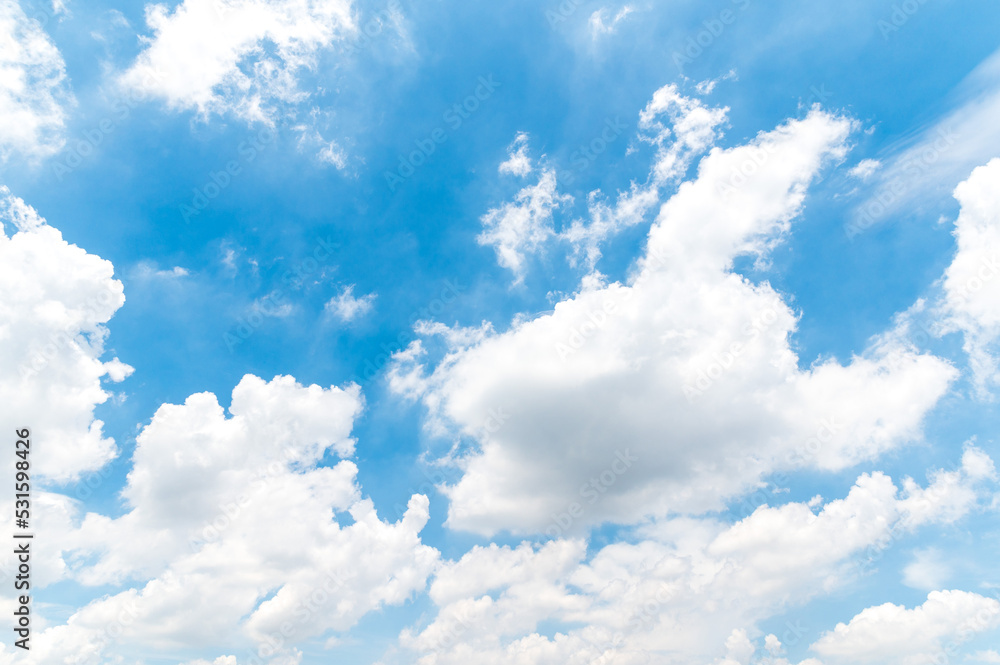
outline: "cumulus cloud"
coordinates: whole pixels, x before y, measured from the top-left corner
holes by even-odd
[[[325,312],[343,322],[348,322],[364,316],[372,310],[377,294],[369,294],[359,297],[353,295],[354,285],[349,285],[337,296],[328,301],[325,306]]]
[[[967,353],[975,382],[980,394],[984,396],[998,384],[997,341],[1000,337],[1000,159],[993,159],[987,165],[976,168],[969,177],[956,188],[954,194],[961,207],[954,230],[957,248],[954,258],[944,275],[942,312],[946,330],[960,330],[964,335],[964,347]]]
[[[593,276],[583,281],[577,295],[556,304],[553,313],[517,322],[505,333],[489,333],[467,344],[453,344],[449,354],[434,368],[425,367],[419,345],[398,358],[390,383],[399,392],[425,401],[433,423],[475,443],[458,461],[464,476],[445,490],[450,500],[448,526],[485,534],[547,532],[568,518],[567,532],[579,532],[604,521],[631,523],[649,517],[717,510],[776,470],[803,468],[839,470],[921,437],[921,420],[957,375],[951,364],[890,339],[876,338],[863,353],[844,364],[830,359],[804,368],[788,342],[798,319],[768,283],[753,284],[731,271],[737,256],[763,256],[788,231],[803,202],[807,186],[827,161],[842,158],[852,122],[814,109],[804,118],[787,122],[739,147],[712,150],[700,163],[696,179],[683,183],[661,209],[633,274],[625,283],[607,283]],[[681,171],[672,147],[659,154],[654,171],[671,178]],[[655,98],[648,115],[677,102],[669,92]],[[709,136],[715,122],[696,123]],[[636,460],[624,467],[621,456]]]
[[[191,647],[241,649],[239,663],[253,657],[277,664],[295,656],[294,645],[307,638],[349,629],[366,613],[388,604],[399,604],[424,587],[426,578],[437,564],[437,551],[420,543],[419,533],[429,517],[427,497],[414,494],[402,519],[394,524],[379,519],[370,500],[361,497],[356,464],[346,459],[356,446],[350,432],[363,404],[358,387],[301,386],[288,376],[267,382],[248,374],[234,389],[228,415],[211,392],[192,395],[181,405],[163,405],[139,435],[132,468],[122,495],[129,510],[117,519],[91,512],[72,520],[79,525],[60,536],[68,576],[84,584],[126,586],[77,610],[66,623],[51,625],[37,636],[30,663],[62,663],[72,656],[112,658],[138,648],[168,654]],[[329,454],[343,459],[332,465],[320,463]]]
[[[41,484],[33,496],[32,526],[39,538],[55,545],[33,556],[33,585],[39,589],[64,580],[105,589],[100,597],[78,608],[64,621],[40,606],[34,614],[35,636],[27,662],[40,665],[115,660],[137,652],[175,654],[191,648],[226,649],[216,665],[262,657],[273,665],[290,665],[300,658],[295,645],[315,636],[349,630],[364,614],[390,604],[400,604],[422,589],[438,561],[437,551],[420,543],[419,533],[429,518],[427,497],[414,494],[399,522],[382,521],[358,484],[351,429],[364,404],[358,387],[301,386],[289,376],[267,382],[248,374],[235,388],[227,411],[210,392],[192,395],[181,405],[163,405],[138,435],[127,482],[121,494],[126,512],[118,517],[83,511],[81,502],[43,488],[45,482],[71,480],[105,465],[117,451],[92,411],[107,398],[101,379],[122,380],[133,370],[119,360],[101,361],[109,319],[125,300],[111,264],[68,243],[28,205],[0,188],[0,260],[2,361],[5,379],[0,384],[5,429],[32,428],[32,468]],[[162,279],[181,277],[183,272],[139,265],[139,276]],[[14,562],[8,555],[0,560],[0,576],[9,580]],[[0,662],[11,662],[12,652],[3,650]],[[0,602],[7,609],[12,601],[5,591]],[[102,472],[91,477],[97,484],[107,479]],[[0,507],[12,511],[11,501],[3,500]]]
[[[320,52],[356,33],[350,0],[323,0],[307,3],[285,0],[185,0],[171,11],[163,4],[146,5],[146,22],[153,35],[145,39],[145,48],[121,79],[123,84],[164,100],[171,109],[195,111],[202,116],[231,113],[245,120],[273,124],[278,108],[283,104],[296,104],[309,96],[298,87],[300,71],[314,68]]]
[[[45,157],[59,151],[65,142],[66,107],[75,102],[68,89],[65,64],[59,51],[37,21],[28,18],[16,0],[0,0],[0,116],[5,120],[0,126],[0,159],[6,160],[15,152],[31,158]]]
[[[865,609],[846,624],[838,624],[836,628],[819,639],[811,648],[822,656],[826,662],[855,664],[874,663],[881,665],[922,665],[946,658],[951,650],[977,634],[1000,627],[1000,601],[965,591],[934,591],[929,594],[925,603],[912,609],[890,603]]]
[[[46,223],[35,210],[0,185],[0,290],[4,295],[0,302],[0,365],[4,369],[0,381],[0,400],[5,405],[3,423],[7,431],[31,426],[38,445],[32,454],[37,464],[37,474],[53,481],[70,481],[85,472],[99,469],[118,454],[114,441],[103,434],[103,422],[94,419],[94,409],[110,397],[101,380],[122,381],[133,369],[116,358],[104,360],[104,346],[109,332],[105,325],[125,301],[122,283],[115,278],[112,264],[65,241],[59,231]]]
[[[475,547],[456,561],[443,563],[428,592],[438,609],[434,619],[402,631],[400,645],[416,654],[420,665],[475,665],[511,662],[607,663],[612,665],[661,661],[682,664],[746,665],[751,662],[784,665],[782,641],[801,642],[806,629],[790,621],[780,635],[761,636],[757,625],[857,577],[860,557],[880,544],[899,525],[911,524],[908,491],[898,489],[884,473],[861,475],[845,497],[819,506],[809,503],[763,506],[735,525],[711,519],[678,518],[658,521],[589,555],[584,540],[553,540],[544,544]],[[554,623],[565,626],[549,638],[541,634],[540,627]],[[801,665],[819,665],[812,658]]]

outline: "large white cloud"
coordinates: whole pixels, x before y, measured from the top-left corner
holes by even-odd
[[[699,163],[697,179],[685,182],[661,208],[635,272],[625,283],[607,283],[598,274],[586,277],[578,294],[557,304],[552,314],[514,324],[502,334],[451,335],[451,351],[429,372],[419,343],[398,357],[390,378],[396,391],[425,400],[434,423],[475,441],[479,447],[459,458],[464,475],[448,492],[450,527],[490,534],[505,529],[515,532],[576,532],[602,521],[635,522],[647,516],[714,510],[776,470],[799,468],[841,469],[920,437],[920,423],[957,373],[946,361],[918,353],[894,338],[876,339],[864,353],[845,364],[831,360],[803,368],[788,341],[796,326],[796,315],[768,283],[753,284],[731,271],[736,256],[761,256],[787,232],[802,207],[807,187],[825,162],[843,157],[852,122],[814,109],[804,118],[790,121],[744,145],[728,149],[715,148]],[[715,120],[705,120],[701,132],[714,137]]]
[[[947,662],[956,655],[961,644],[977,634],[1000,627],[1000,602],[996,599],[962,591],[934,591],[929,594],[925,603],[912,609],[890,603],[865,609],[846,624],[840,624],[812,645],[812,649],[821,655],[827,663],[895,665],[924,665]]]
[[[26,663],[104,662],[174,653],[195,647],[278,663],[296,660],[295,644],[331,631],[346,631],[368,612],[389,604],[400,604],[422,589],[438,561],[437,551],[422,544],[418,535],[428,518],[428,499],[413,495],[404,516],[394,524],[380,520],[358,485],[351,429],[364,404],[358,386],[324,388],[298,385],[292,377],[278,377],[268,383],[249,374],[235,387],[227,413],[212,393],[193,394],[183,405],[163,405],[139,434],[128,480],[121,494],[127,511],[118,518],[83,511],[80,502],[37,485],[32,502],[31,529],[45,546],[33,558],[34,589],[65,581],[117,590],[76,609],[66,621],[41,606],[35,609],[33,647]],[[94,407],[108,398],[101,379],[121,380],[133,370],[116,359],[102,362],[107,322],[125,300],[111,263],[68,243],[31,208],[4,189],[0,190],[0,293],[0,357],[4,371],[0,389],[4,429],[32,428],[31,469],[35,482],[68,481],[105,465],[117,452],[113,441],[102,435],[102,423],[94,419]],[[0,557],[0,579],[11,579],[14,560]],[[6,612],[13,602],[6,584],[0,602]],[[0,504],[10,515],[11,500]]]
[[[66,115],[66,106],[73,104],[73,98],[67,87],[65,64],[59,51],[37,21],[28,18],[16,0],[0,0],[0,119],[0,159],[6,159],[13,153],[20,153],[30,158],[47,156],[59,150],[63,146]]]
[[[132,370],[116,358],[102,361],[108,331],[105,325],[124,302],[122,283],[115,279],[112,264],[65,241],[59,231],[46,223],[35,210],[0,185],[0,350],[0,400],[4,405],[2,420],[4,432],[27,426],[33,430],[34,442],[32,457],[36,476],[58,481],[71,480],[84,472],[98,469],[116,455],[115,442],[102,433],[103,422],[94,419],[94,408],[110,398],[101,380],[122,381]]]
[[[146,21],[153,33],[135,63],[121,78],[124,84],[165,100],[169,107],[181,110],[194,110],[202,115],[232,113],[249,121],[274,122],[276,109],[282,104],[299,102],[309,96],[298,87],[299,76],[303,70],[314,68],[321,52],[356,32],[350,0],[319,0],[308,2],[293,0],[185,0],[171,11],[164,4],[151,4],[146,6]]]
[[[788,665],[781,657],[781,644],[803,643],[808,632],[798,623],[789,622],[779,635],[764,636],[757,625],[857,578],[864,555],[898,533],[911,533],[919,522],[956,521],[976,508],[973,502],[958,513],[951,510],[943,472],[926,488],[908,482],[902,491],[884,474],[862,475],[843,499],[761,507],[738,523],[729,525],[712,519],[676,518],[645,526],[627,538],[589,554],[583,540],[554,540],[542,545],[476,547],[456,561],[445,563],[436,575],[429,594],[439,609],[433,620],[402,632],[400,645],[415,655],[421,665],[479,665],[509,662],[619,665],[652,662],[702,665],[717,658],[719,665],[747,664],[756,651],[762,653],[759,662]],[[975,457],[985,453],[969,447],[959,484],[982,499],[987,495],[975,470]],[[560,626],[550,637],[542,633],[542,626]]]
[[[268,383],[248,374],[234,390],[228,417],[212,393],[193,394],[183,405],[163,405],[140,435],[124,495],[129,511],[114,519],[99,514],[69,515],[77,524],[49,541],[64,550],[65,576],[88,585],[124,585],[121,591],[96,600],[74,612],[68,621],[37,633],[29,662],[61,664],[72,658],[113,660],[123,656],[166,656],[196,647],[235,656],[240,663],[252,658],[278,663],[295,656],[294,645],[331,631],[346,631],[368,612],[389,604],[400,604],[423,588],[438,559],[437,551],[420,543],[419,533],[429,517],[427,497],[414,495],[403,518],[393,525],[379,519],[370,500],[361,498],[355,463],[344,459],[332,466],[319,464],[326,454],[347,458],[355,447],[350,432],[363,404],[358,387],[299,386],[291,377],[278,377]]]

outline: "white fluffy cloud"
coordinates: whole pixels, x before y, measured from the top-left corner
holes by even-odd
[[[320,53],[355,32],[350,0],[319,0],[315,2],[301,2],[294,0],[185,0],[171,11],[164,4],[151,4],[146,6],[146,21],[153,34],[146,42],[146,48],[122,78],[124,84],[163,99],[171,108],[196,111],[202,115],[232,113],[249,121],[273,122],[276,106],[285,103],[296,103],[308,96],[298,88],[298,77],[302,70],[313,68]]]
[[[58,230],[47,224],[35,210],[0,185],[0,305],[0,401],[5,405],[2,418],[5,431],[30,426],[36,441],[32,453],[38,475],[62,482],[101,467],[116,455],[115,442],[102,433],[103,422],[94,419],[94,408],[110,398],[101,381],[122,381],[133,369],[116,359],[102,360],[108,329],[104,326],[125,301],[121,282],[115,279],[111,263],[66,242]]]
[[[290,377],[278,377],[268,383],[248,374],[234,390],[228,416],[212,393],[193,394],[183,405],[163,405],[138,437],[133,466],[122,494],[130,510],[118,519],[90,513],[58,539],[65,553],[67,576],[89,585],[135,583],[78,609],[65,624],[51,625],[37,636],[30,662],[56,665],[76,656],[112,657],[136,652],[169,654],[193,647],[224,649],[244,663],[251,655],[276,664],[295,656],[294,644],[328,632],[348,630],[363,615],[386,604],[399,604],[421,589],[437,564],[438,552],[420,543],[419,533],[429,517],[427,497],[413,495],[403,518],[393,525],[379,519],[370,500],[361,498],[355,463],[344,459],[333,466],[319,465],[326,454],[348,457],[355,447],[349,432],[363,405],[358,388],[300,386]]]
[[[841,623],[831,632],[826,634],[811,647],[829,663],[896,665],[927,665],[945,660],[964,642],[974,635],[1000,626],[1000,601],[965,591],[934,591],[929,594],[925,603],[912,609],[890,603],[866,609],[845,624]]]
[[[957,247],[955,257],[945,273],[943,282],[944,294],[943,310],[946,328],[963,331],[966,347],[976,384],[982,394],[1000,383],[997,360],[997,342],[1000,337],[1000,159],[994,159],[987,164],[975,169],[969,177],[956,188],[955,196],[962,207],[954,228]]]
[[[807,186],[827,160],[842,158],[852,123],[814,108],[805,118],[788,122],[740,147],[714,150],[700,162],[697,179],[683,183],[662,208],[650,232],[647,249],[627,283],[605,283],[598,275],[585,278],[578,295],[557,304],[553,313],[515,324],[504,334],[487,333],[466,344],[453,343],[450,353],[432,371],[422,365],[420,344],[400,356],[390,378],[397,391],[425,400],[433,421],[475,441],[479,446],[459,460],[463,478],[447,489],[450,527],[489,534],[506,529],[516,533],[577,532],[603,521],[634,522],[649,516],[715,510],[776,470],[800,468],[841,469],[920,437],[921,421],[957,374],[950,364],[889,339],[876,339],[864,353],[844,364],[831,360],[803,367],[789,344],[797,316],[767,283],[752,284],[730,270],[735,256],[763,254],[785,234],[801,209]],[[677,159],[670,148],[658,155],[655,173],[677,174]],[[649,113],[677,100],[657,94]],[[714,135],[715,120],[696,123],[708,137]]]
[[[248,374],[234,389],[227,413],[212,393],[193,394],[183,405],[163,405],[138,436],[127,483],[121,494],[127,511],[118,518],[81,510],[80,502],[39,487],[33,496],[32,527],[41,541],[52,544],[33,557],[33,583],[39,589],[63,580],[117,590],[75,610],[65,622],[41,606],[35,610],[33,647],[26,662],[53,665],[69,662],[113,661],[131,654],[175,653],[195,647],[217,649],[241,662],[259,656],[269,663],[290,665],[298,659],[294,644],[333,631],[346,631],[368,612],[389,604],[400,604],[422,589],[438,561],[437,551],[420,543],[419,533],[428,519],[428,499],[415,494],[398,523],[383,522],[358,485],[351,429],[364,404],[358,386],[324,388],[299,385],[289,376],[267,382]],[[0,190],[0,292],[0,335],[4,381],[0,383],[4,429],[32,428],[31,466],[36,479],[69,480],[104,466],[116,453],[114,442],[102,435],[102,423],[94,419],[94,407],[107,399],[101,379],[121,380],[133,370],[116,359],[102,362],[107,322],[125,300],[111,263],[68,243],[31,208],[4,189]],[[11,579],[13,562],[7,555],[0,562],[0,578]],[[12,662],[10,650],[2,651],[0,662]],[[9,586],[0,605],[10,607]],[[0,504],[10,514],[10,500]]]
[[[74,102],[67,86],[65,64],[59,51],[37,21],[28,18],[16,0],[0,0],[0,117],[4,118],[0,126],[0,159],[6,159],[15,152],[31,157],[42,157],[56,153],[64,143],[66,107]]]
[[[781,642],[802,642],[806,633],[800,625],[790,621],[782,635],[762,636],[756,625],[857,577],[863,556],[900,529],[912,530],[913,491],[934,494],[933,487],[899,490],[885,474],[862,475],[846,496],[819,507],[813,502],[761,507],[741,522],[729,525],[710,519],[676,518],[645,526],[626,541],[607,545],[589,557],[583,540],[554,540],[542,545],[475,547],[457,561],[445,563],[437,573],[429,594],[439,610],[433,620],[402,632],[400,645],[416,654],[421,665],[479,665],[509,662],[627,665],[659,661],[683,664],[747,665],[757,651],[763,656],[753,662],[784,665]],[[551,638],[540,634],[542,624],[561,626]],[[928,514],[947,512],[942,504]]]

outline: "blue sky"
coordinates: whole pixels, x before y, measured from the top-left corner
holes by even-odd
[[[287,663],[496,663],[500,662],[766,664],[1000,662],[996,454],[1000,280],[993,280],[1000,224],[1000,7],[988,2],[687,2],[439,3],[258,0],[185,0],[157,5],[0,0],[0,187],[4,425],[36,432],[34,515],[38,535],[31,652],[23,653],[4,635],[0,662]],[[351,578],[296,619],[333,564]],[[22,369],[62,332],[69,334],[32,373]],[[104,639],[124,607],[139,615]],[[203,529],[221,515],[226,527],[206,542]],[[278,648],[267,648],[286,620],[293,623]],[[5,581],[3,607],[16,603]]]

